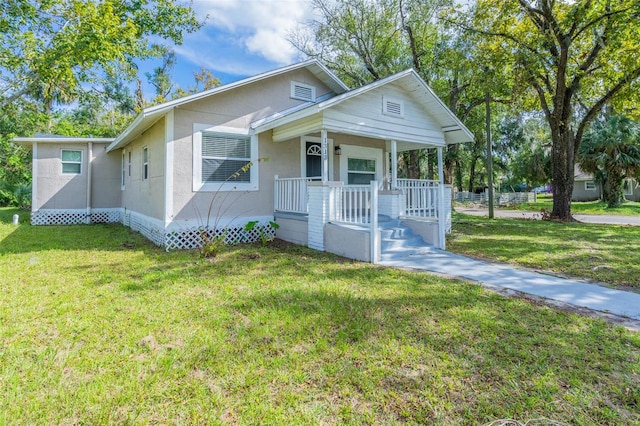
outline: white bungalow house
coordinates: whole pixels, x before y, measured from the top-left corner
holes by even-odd
[[[144,109],[127,129],[114,139],[50,137],[15,138],[33,150],[33,189],[31,223],[37,225],[106,222],[120,222],[145,235],[150,240],[169,249],[193,248],[199,246],[202,227],[214,228],[229,241],[258,239],[260,232],[275,233],[281,239],[367,261],[377,261],[381,252],[382,224],[393,222],[395,226],[409,226],[428,243],[444,249],[445,233],[450,226],[450,191],[442,184],[442,151],[446,145],[471,141],[474,137],[413,70],[407,70],[352,91],[320,62],[310,60]],[[438,181],[398,179],[397,153],[418,148],[438,149]],[[245,223],[258,220],[263,228],[245,231]],[[235,173],[250,161],[253,165],[245,172]]]

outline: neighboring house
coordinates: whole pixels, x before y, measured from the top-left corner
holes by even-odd
[[[450,226],[449,190],[442,185],[442,149],[448,144],[468,142],[474,137],[413,70],[408,70],[352,91],[317,60],[310,60],[144,109],[129,127],[114,139],[43,137],[14,139],[33,150],[32,225],[108,222],[121,222],[168,249],[199,247],[201,231],[207,224],[229,241],[256,240],[263,231],[289,241],[359,259],[374,261],[380,256],[380,231],[377,225],[378,213],[394,218],[413,220],[409,224],[430,243],[444,248],[444,233]],[[397,152],[420,148],[438,149],[440,182],[397,179]],[[243,229],[247,221],[259,221],[262,226],[248,233]],[[246,173],[233,174],[250,161],[254,163]],[[270,225],[275,220],[280,225],[276,232]]]
[[[592,174],[582,171],[578,165],[575,165],[574,186],[572,194],[572,201],[593,201],[601,199],[602,195],[601,187],[595,180]],[[635,179],[626,179],[624,183],[623,192],[626,199],[630,201],[640,201],[640,187],[638,183]]]

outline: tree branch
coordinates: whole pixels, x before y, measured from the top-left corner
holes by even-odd
[[[576,132],[574,149],[574,153],[577,153],[581,140],[587,125],[593,120],[598,112],[619,92],[628,84],[629,84],[640,76],[640,67],[637,67],[636,69],[624,76],[594,104],[581,121]]]

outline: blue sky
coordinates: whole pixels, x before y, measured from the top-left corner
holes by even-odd
[[[305,22],[312,14],[308,0],[193,0],[193,7],[200,21],[206,19],[204,27],[197,33],[185,35],[183,45],[173,47],[177,55],[177,63],[173,71],[173,80],[185,89],[194,84],[193,73],[203,67],[209,70],[225,84],[304,59],[297,50],[292,47],[286,39],[287,33],[293,30],[299,22]],[[142,72],[151,70],[157,64],[149,61],[141,66]],[[145,86],[145,92],[153,90]]]

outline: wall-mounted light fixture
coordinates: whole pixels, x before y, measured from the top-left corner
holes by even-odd
[[[339,146],[335,146],[334,149],[334,154],[339,156],[340,154],[341,156],[341,147]]]

